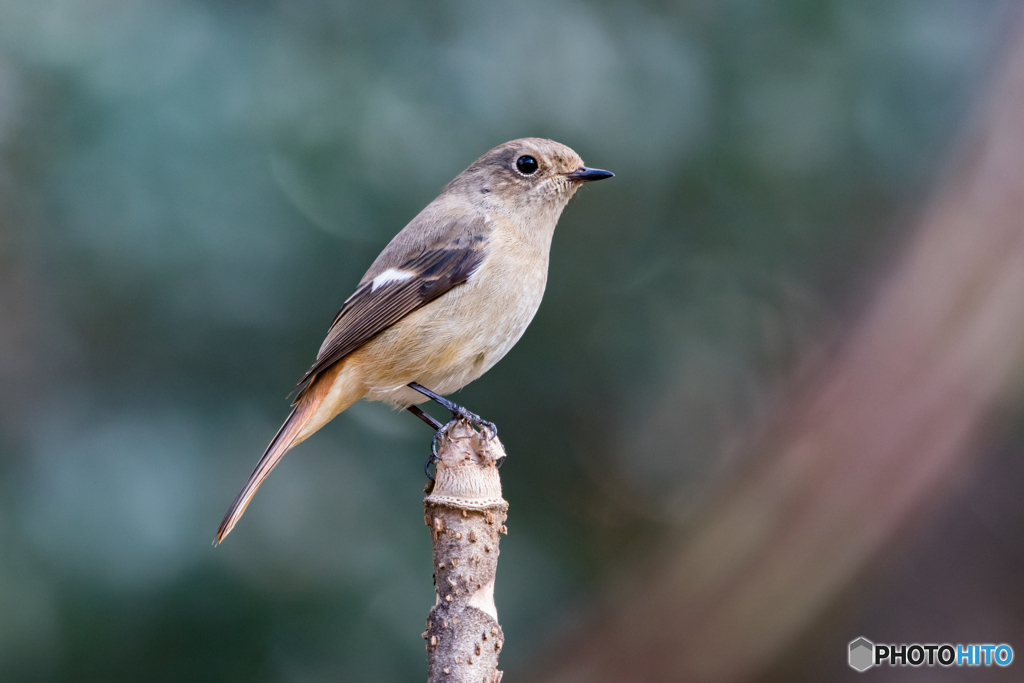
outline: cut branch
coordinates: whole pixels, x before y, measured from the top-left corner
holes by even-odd
[[[494,591],[500,535],[507,532],[505,525],[508,503],[502,498],[497,463],[505,454],[498,437],[488,438],[488,433],[478,433],[468,422],[459,420],[441,439],[434,486],[425,499],[425,524],[432,530],[434,578],[437,601],[431,610],[423,636],[427,642],[428,664],[428,683],[499,683],[503,674],[495,668],[505,637],[497,620]]]

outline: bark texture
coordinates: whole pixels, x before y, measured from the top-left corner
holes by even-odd
[[[478,433],[467,422],[458,421],[441,440],[434,486],[424,501],[426,525],[430,528],[433,545],[434,581],[438,601],[431,610],[424,635],[428,656],[428,683],[499,683],[503,674],[495,668],[504,640],[493,597],[500,535],[507,532],[505,525],[508,503],[502,498],[497,463],[505,454],[498,438],[489,439],[487,433]]]

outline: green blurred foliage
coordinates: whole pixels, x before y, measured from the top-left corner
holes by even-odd
[[[742,461],[743,428],[761,415],[797,360],[858,306],[953,148],[998,38],[996,3],[985,0],[694,0],[687,2],[364,3],[321,0],[6,0],[0,3],[0,384],[0,679],[7,681],[228,681],[411,680],[423,675],[422,626],[432,600],[428,534],[420,527],[422,472],[430,435],[412,416],[359,404],[286,458],[223,547],[209,547],[219,518],[288,410],[285,396],[311,362],[332,316],[382,246],[459,171],[492,146],[525,135],[556,138],[617,178],[583,190],[567,209],[556,235],[546,299],[530,330],[509,357],[457,399],[498,424],[511,456],[502,472],[511,506],[510,535],[504,543],[497,600],[508,638],[502,666],[515,670],[569,624],[602,577],[633,560],[638,541],[684,519],[715,482]]]

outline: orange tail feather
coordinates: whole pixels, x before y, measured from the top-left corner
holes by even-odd
[[[220,544],[235,526],[259,487],[285,454],[299,442],[298,438],[303,429],[317,411],[327,394],[330,387],[341,368],[340,362],[314,379],[299,396],[291,413],[272,440],[244,486],[234,499],[219,527],[215,538],[214,545]]]

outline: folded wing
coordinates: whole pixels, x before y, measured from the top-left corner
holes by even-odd
[[[413,311],[427,304],[467,280],[481,264],[486,255],[486,237],[490,227],[483,216],[459,218],[445,227],[443,236],[432,244],[411,248],[400,240],[401,233],[384,252],[337,314],[313,364],[298,384],[305,387],[317,375]],[[386,267],[389,262],[397,265]]]

